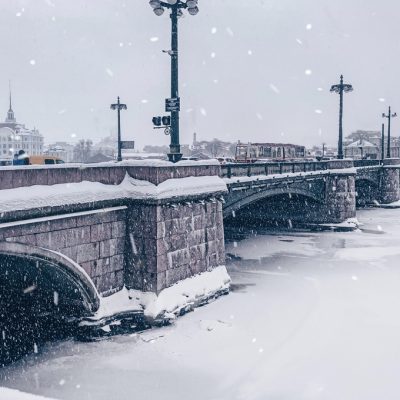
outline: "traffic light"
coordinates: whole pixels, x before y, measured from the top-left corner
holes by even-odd
[[[154,126],[159,126],[157,127],[161,126],[162,122],[162,118],[159,116],[157,117],[153,117],[152,120]]]
[[[170,126],[171,124],[171,117],[169,116],[163,116],[162,119],[162,124],[165,126]]]

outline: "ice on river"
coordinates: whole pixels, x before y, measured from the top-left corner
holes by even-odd
[[[180,318],[172,326],[90,343],[63,342],[49,345],[38,353],[0,371],[2,385],[23,391],[59,399],[186,399],[278,399],[282,400],[323,399],[357,400],[396,399],[400,398],[400,381],[397,374],[400,369],[400,256],[400,210],[392,209],[359,210],[358,219],[363,224],[360,231],[341,233],[336,232],[302,233],[276,232],[272,234],[261,234],[228,244],[227,252],[237,255],[228,265],[233,282],[231,294]]]

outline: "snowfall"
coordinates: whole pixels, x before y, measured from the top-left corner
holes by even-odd
[[[358,210],[359,229],[352,232],[306,232],[260,230],[232,236],[227,243],[227,268],[232,280],[230,294],[176,319],[172,325],[86,343],[70,340],[48,344],[34,354],[0,370],[0,400],[75,399],[91,400],[128,399],[212,399],[216,400],[249,399],[297,399],[368,400],[400,398],[400,381],[397,374],[400,369],[400,244],[400,209],[378,209]]]

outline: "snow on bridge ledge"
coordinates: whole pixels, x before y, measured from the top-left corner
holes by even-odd
[[[147,181],[135,179],[126,174],[124,180],[118,185],[107,185],[102,183],[85,181],[77,183],[67,183],[51,185],[38,185],[30,186],[28,191],[26,187],[0,190],[0,215],[7,212],[20,211],[43,207],[52,207],[91,203],[101,201],[119,199],[154,200],[160,200],[201,195],[216,195],[227,191],[225,182],[217,176],[188,177],[176,179],[169,179],[157,185]]]

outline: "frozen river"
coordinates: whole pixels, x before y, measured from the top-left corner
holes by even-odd
[[[202,399],[258,399],[287,400],[312,399],[353,400],[400,399],[400,210],[373,209],[358,211],[359,222],[363,223],[362,231],[342,233],[336,232],[302,233],[274,232],[259,232],[228,243],[226,252],[234,256],[228,265],[233,282],[232,293],[209,305],[178,319],[174,325],[137,334],[118,336],[97,342],[85,343],[70,341],[51,344],[41,349],[38,355],[30,356],[0,371],[1,385],[58,399],[102,400],[119,399]]]

